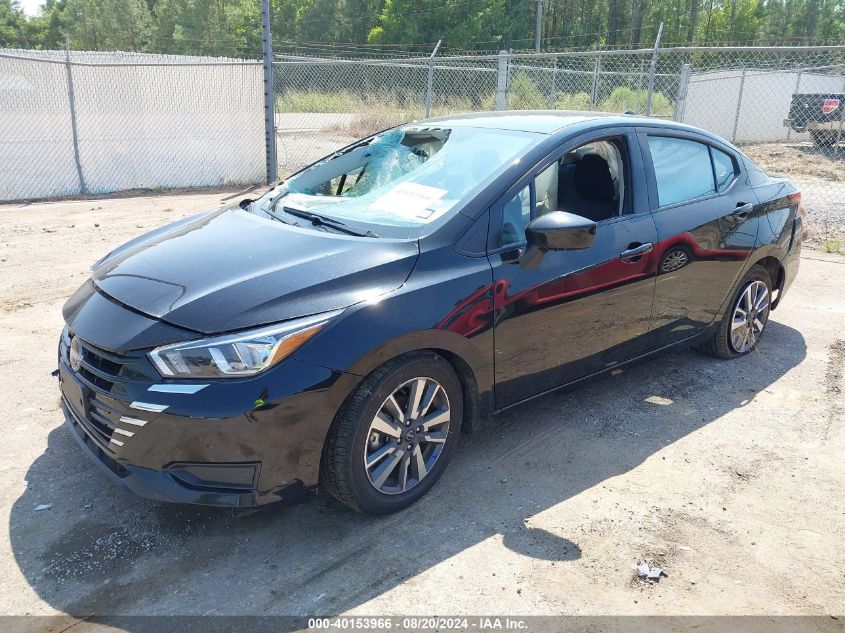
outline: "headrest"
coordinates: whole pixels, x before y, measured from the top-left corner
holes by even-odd
[[[612,177],[607,161],[597,154],[587,154],[580,161],[576,163],[574,177],[577,192],[586,197],[599,200],[611,200],[615,194],[615,189]]]

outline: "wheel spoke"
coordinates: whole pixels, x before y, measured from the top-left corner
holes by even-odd
[[[416,418],[419,418],[425,415],[431,407],[440,387],[437,383],[431,382],[426,385],[425,391],[420,403]]]
[[[743,331],[743,336],[741,346],[741,351],[745,351],[749,346],[750,332],[750,327],[747,326]]]
[[[747,338],[748,327],[747,323],[742,322],[743,327],[734,334],[732,338],[732,342],[735,350],[740,353],[744,351],[745,347],[745,342]]]
[[[406,416],[406,419],[412,419],[418,416],[420,404],[425,389],[426,381],[422,378],[417,378],[411,385],[409,394],[407,407],[405,412]]]
[[[371,454],[368,455],[366,459],[366,466],[368,470],[372,468],[386,456],[396,452],[396,445],[385,444]]]
[[[757,295],[754,306],[756,310],[760,311],[762,302],[766,299],[768,294],[767,289],[765,285],[761,283],[758,289]]]
[[[372,472],[372,477],[373,483],[377,489],[380,489],[402,459],[404,455],[404,452],[395,451],[381,464]]]
[[[398,440],[401,436],[401,429],[382,411],[380,411],[373,420],[371,427],[373,430]]]
[[[735,316],[732,322],[731,326],[731,330],[733,331],[745,325],[746,325],[746,320],[743,318],[739,318],[739,319]]]
[[[752,301],[752,287],[750,284],[744,293],[743,298],[743,302],[746,311],[752,309],[753,302]]]
[[[402,456],[401,461],[399,465],[398,482],[400,490],[403,491],[407,489],[408,485],[408,477],[411,458],[409,453],[405,452]]]
[[[440,409],[419,420],[424,431],[428,431],[433,427],[441,425],[450,421],[450,413],[449,409]]]
[[[427,473],[427,468],[419,444],[413,449],[413,459],[414,471],[417,481],[421,481]]]
[[[382,408],[387,410],[394,419],[399,423],[403,423],[406,419],[405,414],[397,402],[393,394],[391,394],[385,402]]]
[[[754,324],[756,328],[756,332],[758,336],[762,331],[764,327],[764,325],[759,319],[755,318],[754,320]]]
[[[432,432],[423,434],[422,439],[423,442],[439,444],[445,443],[447,438],[445,434],[441,432]]]

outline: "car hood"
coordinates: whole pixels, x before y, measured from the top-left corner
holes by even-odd
[[[101,292],[130,308],[170,323],[202,333],[211,334],[246,328],[341,308],[387,293],[401,286],[411,273],[419,252],[417,242],[355,237],[287,225],[255,215],[236,207],[203,214],[173,224],[135,239],[109,254],[93,268],[92,281]]]

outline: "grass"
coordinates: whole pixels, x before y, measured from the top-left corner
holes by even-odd
[[[646,89],[635,90],[627,87],[618,87],[613,90],[608,98],[601,104],[599,109],[606,112],[623,112],[631,110],[641,114],[645,112],[648,92]],[[674,106],[662,92],[653,92],[651,115],[661,117],[671,117],[674,113]]]
[[[822,242],[822,247],[825,252],[830,253],[845,255],[845,248],[842,241],[837,239],[829,239]]]
[[[425,118],[425,96],[417,93],[405,93],[400,95],[393,93],[370,93],[362,95],[346,91],[331,93],[316,91],[307,92],[291,91],[278,97],[276,101],[276,112],[307,113],[351,113],[359,115],[349,121],[333,126],[332,131],[359,137],[411,120]],[[431,108],[430,116],[477,110],[478,106],[468,99],[454,97],[445,100],[438,97]]]
[[[375,93],[361,94],[348,91],[329,92],[319,91],[288,91],[276,98],[276,111],[282,113],[356,113],[375,120],[398,122],[424,117],[425,95],[413,92],[400,94],[392,93]],[[559,92],[547,97],[525,73],[516,73],[511,83],[508,96],[508,108],[516,110],[549,109],[584,111],[592,109],[590,95],[585,92],[571,93]],[[625,87],[618,87],[594,109],[609,112],[623,112],[629,110],[644,112],[647,98],[647,90],[635,90]],[[456,97],[444,98],[435,95],[431,115],[437,115],[480,110],[495,110],[496,93],[489,93],[482,96],[477,102],[467,98]],[[652,115],[671,118],[675,106],[663,93],[654,92],[652,104]]]
[[[313,113],[350,112],[355,111],[360,104],[360,98],[348,92],[325,92],[315,91],[311,92],[289,91],[276,99],[276,111],[281,112],[300,112]]]
[[[351,113],[357,115],[330,128],[334,132],[355,137],[361,137],[398,124],[425,117],[425,94],[410,91],[402,93],[392,91],[370,92],[363,88],[360,92],[347,90],[331,91],[287,91],[276,98],[276,111],[282,113]],[[543,92],[527,72],[521,70],[512,74],[508,94],[508,109],[529,110],[551,109],[582,111],[591,109],[591,97],[585,92],[570,93],[558,92],[550,95]],[[496,109],[496,93],[489,92],[476,101],[468,98],[435,96],[430,115],[434,116],[480,110],[488,111]],[[619,113],[630,110],[644,113],[648,91],[621,86],[614,89],[606,100],[595,106],[596,110]],[[675,107],[663,93],[654,92],[652,103],[652,115],[671,118]]]

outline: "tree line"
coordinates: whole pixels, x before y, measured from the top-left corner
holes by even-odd
[[[544,50],[645,47],[653,44],[660,22],[664,23],[662,45],[769,44],[842,43],[845,39],[845,0],[543,0],[542,42]],[[271,19],[275,51],[345,55],[406,54],[427,51],[440,39],[445,50],[489,51],[533,48],[537,0],[272,0]],[[27,17],[16,0],[0,0],[0,47],[54,49],[105,50],[256,57],[261,53],[260,0],[45,0],[38,16]]]

